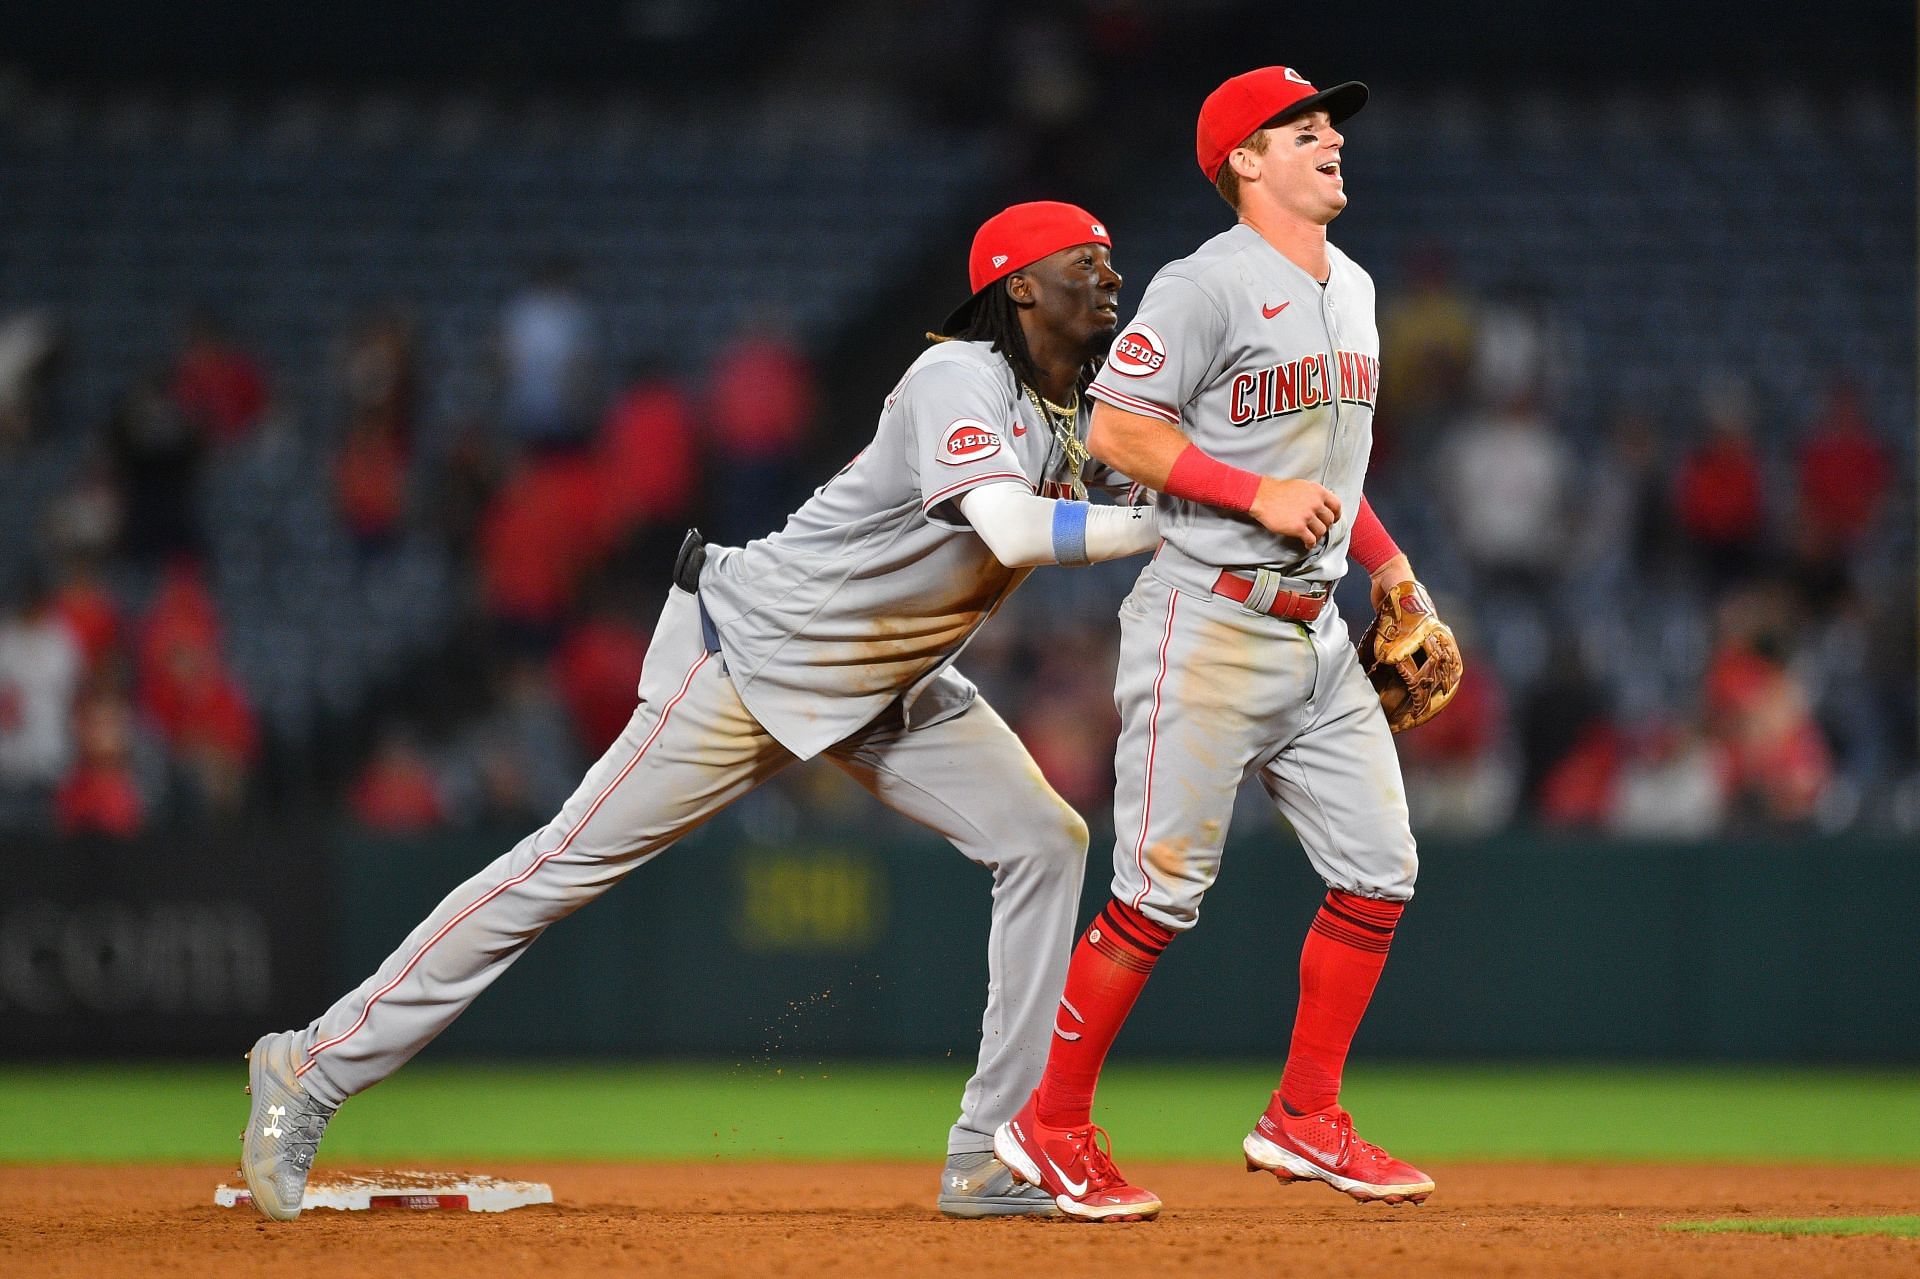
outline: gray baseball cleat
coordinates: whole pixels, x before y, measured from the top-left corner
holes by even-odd
[[[319,1103],[307,1094],[295,1077],[294,1031],[263,1036],[248,1054],[251,1106],[243,1143],[241,1170],[255,1206],[270,1219],[289,1222],[300,1214],[307,1181],[321,1137],[335,1110]]]
[[[944,1215],[959,1218],[974,1218],[1008,1216],[1033,1216],[1056,1217],[1061,1215],[1051,1196],[1038,1187],[1017,1182],[991,1151],[949,1155],[942,1175],[938,1207]]]

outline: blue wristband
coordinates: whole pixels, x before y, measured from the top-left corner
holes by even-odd
[[[1069,566],[1083,566],[1090,563],[1087,553],[1087,528],[1090,506],[1088,502],[1056,500],[1052,525],[1052,549],[1058,563]]]

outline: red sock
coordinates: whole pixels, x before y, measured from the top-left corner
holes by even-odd
[[[1091,1123],[1091,1106],[1101,1066],[1154,964],[1174,934],[1125,904],[1112,899],[1091,924],[1074,950],[1057,1018],[1048,1063],[1035,1097],[1039,1121],[1053,1127],[1078,1127]]]
[[[1301,953],[1299,1003],[1288,1056],[1279,1089],[1283,1104],[1298,1115],[1329,1108],[1337,1102],[1345,1059],[1385,963],[1396,923],[1405,903],[1362,898],[1339,890],[1330,890],[1312,925]]]

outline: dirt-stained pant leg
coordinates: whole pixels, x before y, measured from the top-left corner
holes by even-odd
[[[322,1101],[336,1105],[393,1073],[444,1029],[552,923],[590,901],[679,838],[793,760],[746,711],[717,657],[704,651],[694,597],[675,588],[663,610],[640,681],[640,704],[621,735],[593,767],[556,817],[447,896],[366,981],[331,1007],[304,1032],[302,1083]]]
[[[1366,897],[1404,902],[1413,896],[1418,859],[1396,749],[1377,696],[1361,669],[1344,624],[1335,616],[1317,627],[1313,639],[1321,659],[1308,726],[1262,765],[1260,781],[1293,827],[1316,870],[1329,887]]]
[[[1217,875],[1237,791],[1260,756],[1301,729],[1318,656],[1301,627],[1248,613],[1227,601],[1179,592],[1159,580],[1147,569],[1121,608],[1122,645],[1115,693],[1123,727],[1116,753],[1114,895],[1169,928],[1182,931],[1195,925],[1201,900]]]
[[[1070,958],[1088,840],[1086,823],[1051,787],[1020,740],[984,699],[976,699],[966,711],[950,720],[905,732],[888,719],[834,747],[828,756],[886,805],[947,837],[965,856],[993,871],[992,912],[988,943],[989,985],[977,1069],[964,1090],[961,1115],[949,1134],[949,1154],[990,1151],[994,1129],[1013,1116],[1040,1079],[1049,1049],[1054,1015]]]

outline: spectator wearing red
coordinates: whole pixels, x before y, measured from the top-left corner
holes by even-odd
[[[334,468],[336,504],[343,523],[362,550],[376,550],[392,544],[401,531],[407,504],[408,457],[399,435],[384,419],[373,414],[363,414],[353,423]]]
[[[479,531],[482,584],[487,612],[518,641],[544,652],[553,645],[585,575],[610,550],[617,528],[603,505],[608,488],[596,458],[583,454],[561,454],[524,462],[489,503]]]
[[[632,714],[633,702],[649,641],[648,632],[611,610],[595,610],[570,630],[555,653],[552,664],[554,682],[567,711],[584,754],[597,758],[617,737]]]
[[[1766,645],[1732,637],[1724,642],[1710,663],[1705,683],[1709,731],[1725,752],[1733,788],[1746,807],[1773,822],[1796,823],[1810,819],[1833,779],[1833,759],[1802,687]]]
[[[172,652],[180,646],[219,651],[221,628],[215,603],[199,569],[190,563],[179,563],[168,569],[139,627],[135,659],[136,684],[143,689],[162,682],[170,665]]]
[[[812,429],[818,401],[816,378],[811,363],[791,337],[772,326],[742,332],[717,357],[711,373],[712,396],[708,407],[716,444],[722,456],[725,485],[720,496],[718,533],[723,541],[742,541],[771,532],[769,516],[790,508],[797,464]]]
[[[1616,791],[1627,756],[1628,742],[1617,724],[1607,717],[1593,718],[1573,744],[1546,772],[1539,783],[1536,798],[1538,820],[1545,827],[1595,829],[1605,826],[1616,809]]]
[[[215,445],[229,445],[248,435],[262,418],[268,403],[267,381],[257,360],[234,341],[222,322],[203,308],[189,316],[170,386],[171,396],[181,415]]]
[[[699,498],[700,473],[692,406],[682,389],[661,372],[648,370],[640,372],[610,408],[601,433],[602,474],[607,488],[604,507],[624,531],[651,526],[677,527],[687,522]]]
[[[435,828],[445,823],[446,815],[434,769],[411,734],[396,728],[385,731],[373,756],[351,786],[348,801],[355,820],[366,829],[387,833],[415,832]]]
[[[220,651],[220,624],[210,595],[194,569],[179,566],[169,574],[143,625],[136,667],[140,705],[193,785],[199,798],[216,811],[233,811],[244,801],[245,782],[260,750],[259,730],[246,696],[225,668]]]
[[[55,793],[55,815],[59,830],[65,835],[105,835],[122,839],[136,836],[145,824],[147,807],[131,766],[133,726],[131,710],[122,695],[104,684],[83,697],[73,716],[78,759]]]
[[[80,646],[86,671],[90,675],[99,673],[118,649],[123,625],[120,606],[104,585],[90,560],[75,558],[66,565],[64,579],[53,595],[52,610],[63,620]]]
[[[1674,518],[1704,567],[1715,580],[1736,582],[1750,577],[1761,559],[1765,529],[1764,480],[1760,459],[1752,438],[1750,391],[1742,384],[1723,380],[1709,387],[1703,399],[1705,437],[1682,461],[1675,476]]]
[[[182,755],[210,751],[232,758],[238,765],[251,762],[259,746],[257,727],[244,694],[210,649],[186,646],[172,650],[163,676],[146,688],[142,703],[171,746]]]
[[[1811,424],[1799,453],[1797,478],[1804,557],[1810,559],[1825,559],[1840,555],[1860,545],[1873,526],[1894,480],[1894,463],[1890,449],[1871,427],[1857,383],[1842,375],[1832,383],[1825,405]]]

